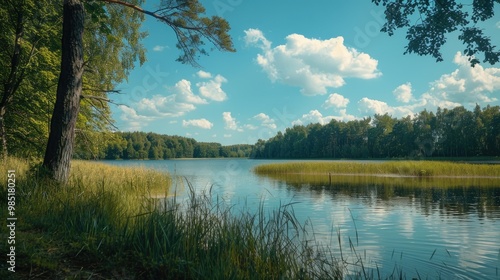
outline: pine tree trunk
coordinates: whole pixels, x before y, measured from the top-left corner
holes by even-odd
[[[82,89],[83,59],[83,48],[84,10],[83,3],[79,0],[64,0],[63,9],[63,26],[61,70],[58,83],[56,101],[52,117],[49,137],[43,165],[48,171],[52,178],[61,183],[65,183],[68,179],[75,135],[74,131],[80,105],[80,97]]]

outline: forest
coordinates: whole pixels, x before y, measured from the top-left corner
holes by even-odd
[[[244,144],[238,145],[223,146],[219,143],[214,143],[198,142],[194,139],[178,136],[174,136],[162,135],[154,133],[138,132],[117,132],[112,134],[112,140],[108,141],[106,146],[102,148],[100,152],[93,153],[91,149],[86,149],[84,145],[76,149],[74,157],[82,159],[149,159],[153,160],[162,159],[185,158],[208,158],[231,157],[249,157],[253,146]]]
[[[462,107],[457,107],[453,109],[444,109],[438,108],[435,113],[425,110],[415,115],[397,119],[387,114],[345,122],[334,120],[325,125],[318,124],[298,125],[289,128],[266,141],[260,140],[255,144],[255,148],[252,154],[254,158],[377,158],[459,157],[498,156],[500,152],[500,106],[488,106],[482,109],[477,104],[472,112]]]

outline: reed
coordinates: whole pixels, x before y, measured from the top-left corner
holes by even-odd
[[[89,162],[74,162],[71,176],[67,185],[57,186],[37,176],[37,169],[22,161],[13,160],[0,168],[3,174],[8,169],[17,169],[16,215],[23,221],[17,229],[16,253],[18,261],[15,275],[8,274],[5,263],[1,264],[0,278],[75,278],[206,279],[275,279],[279,278],[296,279],[337,279],[343,277],[343,263],[334,258],[329,249],[315,240],[312,228],[298,222],[294,214],[292,205],[285,204],[272,211],[265,211],[262,204],[257,212],[246,209],[237,212],[208,193],[196,193],[188,182],[190,194],[186,201],[177,201],[175,197],[158,199],[152,193],[159,191],[168,192],[171,180],[167,174],[142,169],[115,167]],[[2,204],[6,202],[6,186],[2,181]],[[1,250],[7,250],[7,243],[2,241]],[[5,219],[5,210],[0,218]]]
[[[343,175],[323,173],[321,174],[314,174],[308,173],[304,174],[292,173],[272,173],[270,174],[259,174],[259,176],[269,178],[276,181],[284,182],[297,188],[301,188],[305,186],[312,187],[347,186],[363,186],[372,185],[384,187],[397,187],[436,188],[445,188],[468,187],[472,186],[477,187],[498,187],[500,184],[500,178],[497,177],[493,178],[471,177],[434,177],[429,176],[425,177],[405,176],[378,176],[378,174],[372,175],[373,174],[355,176],[351,175]]]
[[[340,174],[389,175],[423,177],[444,177],[448,176],[469,177],[500,177],[500,165],[446,162],[428,161],[403,161],[369,162],[365,163],[351,162],[320,161],[322,162],[300,162],[280,163],[259,165],[253,170],[258,174]]]
[[[298,222],[290,204],[282,205],[271,212],[266,212],[262,205],[256,213],[245,209],[235,213],[208,193],[195,193],[192,186],[188,183],[190,191],[189,199],[182,205],[173,200],[158,204],[149,214],[138,217],[133,228],[128,231],[125,237],[126,244],[133,244],[133,248],[129,248],[138,256],[146,256],[135,270],[142,271],[146,278],[158,279],[162,278],[215,279],[337,279],[342,276],[342,270],[337,261],[314,238],[305,225]]]

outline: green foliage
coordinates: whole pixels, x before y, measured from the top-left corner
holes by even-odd
[[[0,117],[4,117],[5,135],[8,151],[16,155],[27,157],[39,157],[45,146],[48,130],[47,121],[50,117],[50,113],[54,98],[52,90],[57,82],[57,67],[59,66],[61,26],[59,16],[61,11],[61,7],[45,0],[39,1],[25,0],[21,1],[6,1],[0,8],[0,30],[0,82],[3,86],[0,92]]]
[[[46,146],[60,65],[60,39],[62,35],[61,22],[62,6],[44,1],[25,0],[21,1],[8,0],[0,9],[0,76],[0,81],[5,85],[12,85],[11,90],[1,91],[1,110],[6,132],[5,136],[9,152],[13,155],[38,158],[42,156]],[[112,129],[111,112],[107,101],[115,86],[126,78],[137,60],[142,64],[145,60],[145,49],[140,42],[148,34],[139,30],[145,15],[153,13],[142,10],[143,0],[125,1],[84,1],[86,16],[84,39],[84,52],[85,68],[83,93],[79,116],[76,126],[75,158],[159,158],[192,157],[193,149],[192,144],[184,143],[181,153],[171,146],[168,151],[159,146],[155,146],[149,151],[131,150],[111,133],[101,133]],[[161,7],[154,15],[173,29],[179,41],[179,46],[184,52],[179,59],[181,62],[194,64],[198,53],[207,54],[202,38],[206,39],[222,50],[234,51],[229,33],[229,25],[224,19],[217,17],[204,17],[204,7],[197,1],[162,1]],[[118,156],[128,150],[127,155]],[[112,155],[106,154],[108,149]]]
[[[228,22],[219,16],[205,17],[205,7],[197,0],[184,0],[180,1],[174,0],[163,0],[156,11],[151,11],[145,10],[136,3],[126,2],[115,0],[102,0],[112,5],[127,7],[146,15],[153,17],[170,27],[174,32],[177,39],[176,47],[182,51],[177,61],[194,65],[198,65],[196,61],[199,55],[208,55],[208,51],[204,48],[206,40],[219,50],[235,52],[231,38],[228,33],[230,29]]]
[[[473,55],[483,54],[484,58],[483,62],[494,64],[500,61],[500,52],[492,43],[490,38],[484,34],[482,29],[476,25],[481,22],[493,18],[495,1],[473,1],[471,14],[468,10],[470,5],[465,5],[454,0],[438,1],[417,1],[409,0],[405,1],[383,0],[371,0],[377,5],[382,4],[385,8],[385,16],[387,21],[384,25],[381,31],[386,32],[391,36],[393,35],[395,30],[402,28],[408,28],[406,37],[408,41],[405,53],[415,53],[421,55],[431,55],[438,61],[442,61],[441,47],[446,43],[446,35],[456,31],[460,31],[458,38],[465,44],[464,54],[468,56],[472,67],[480,61]]]
[[[444,189],[455,188],[465,193],[469,191],[469,187],[479,187],[482,192],[493,192],[488,197],[492,200],[491,204],[500,205],[500,201],[495,201],[495,188],[499,186],[500,182],[500,178],[444,176],[404,176],[393,174],[351,174],[347,175],[322,173],[270,173],[259,173],[257,175],[282,182],[300,189],[319,190],[326,188],[331,189],[337,189],[342,193],[349,195],[364,193],[370,189],[365,186],[376,186],[381,188],[385,191],[381,195],[384,200],[390,197],[410,196],[413,191],[417,192],[431,190],[438,192]],[[470,195],[455,196],[472,198]],[[473,198],[480,199],[481,195]],[[269,171],[270,168],[263,167]],[[386,191],[391,192],[388,195]]]
[[[402,176],[421,177],[437,177],[448,176],[471,177],[484,177],[500,179],[500,166],[496,165],[447,162],[437,161],[394,161],[365,163],[353,162],[344,162],[326,161],[324,162],[297,162],[270,164],[259,165],[253,170],[259,174],[330,174],[334,175],[338,174],[343,175],[355,174],[366,175],[380,175],[398,177]]]
[[[5,121],[6,135],[9,153],[16,156],[38,158],[42,156],[46,146],[49,125],[55,99],[55,91],[60,69],[61,14],[62,10],[60,5],[55,5],[51,2],[24,0],[22,1],[7,1],[5,5],[0,6],[0,14],[5,14],[0,19],[0,45],[0,80],[4,85],[11,80],[19,85],[12,94],[12,99],[6,105]],[[139,41],[147,35],[139,30],[144,15],[122,6],[107,6],[102,3],[86,1],[88,19],[85,24],[84,48],[85,68],[83,95],[87,97],[82,100],[79,117],[77,122],[76,137],[77,154],[85,154],[84,158],[99,158],[103,153],[103,147],[114,138],[111,133],[103,134],[99,132],[110,130],[112,124],[111,113],[107,99],[108,91],[127,77],[136,60],[145,62],[145,50]],[[16,44],[20,44],[19,57],[19,65],[17,69],[12,62],[14,55],[12,51]],[[16,41],[16,31],[22,27],[22,38]],[[1,91],[1,101],[7,95],[6,91]],[[137,4],[143,1],[132,1]]]
[[[374,116],[373,122],[369,119],[344,122],[333,120],[327,125],[313,124],[305,126],[296,126],[286,129],[285,133],[278,132],[275,136],[266,141],[260,140],[255,144],[255,148],[251,156],[255,158],[396,158],[447,157],[500,156],[500,106],[481,108],[477,105],[474,111],[469,111],[462,107],[457,107],[453,109],[438,109],[436,113],[424,110],[413,117],[406,117],[399,119],[393,118],[387,114]]]
[[[223,146],[218,143],[210,143],[198,142],[191,138],[176,136],[161,135],[156,133],[134,132],[118,132],[114,133],[96,133],[94,136],[96,137],[95,141],[89,140],[90,143],[96,143],[93,147],[94,152],[86,147],[79,147],[75,153],[75,158],[86,159],[149,159],[154,160],[161,159],[184,158],[208,158],[231,157],[249,157],[253,149],[253,145],[241,145]]]
[[[145,60],[145,50],[140,41],[148,34],[139,30],[144,19],[144,15],[124,6],[118,5],[108,5],[102,2],[85,2],[87,16],[90,20],[86,20],[84,39],[86,43],[84,47],[85,57],[85,68],[83,92],[76,132],[75,157],[88,159],[103,158],[108,144],[116,141],[116,136],[108,131],[113,128],[110,105],[106,100],[110,99],[109,95],[118,93],[112,91],[116,85],[126,79],[137,60],[142,64]],[[130,4],[143,4],[142,0],[133,0]]]

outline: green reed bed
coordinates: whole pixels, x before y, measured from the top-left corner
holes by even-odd
[[[322,186],[343,185],[347,186],[360,185],[374,185],[390,187],[429,187],[448,188],[473,186],[478,187],[498,187],[500,184],[500,177],[493,178],[471,177],[438,177],[392,176],[373,176],[369,174],[361,176],[343,175],[331,175],[326,173],[320,174],[279,173],[260,175],[278,181],[282,181],[299,188],[305,185],[316,186]]]
[[[176,278],[203,279],[333,279],[342,277],[342,270],[325,246],[321,247],[307,227],[297,221],[291,205],[283,205],[271,212],[266,212],[262,207],[256,212],[245,210],[235,211],[214,199],[209,193],[195,193],[188,183],[191,194],[187,202],[179,204],[174,201],[158,203],[148,215],[137,217],[135,225],[126,235],[126,243],[135,245],[133,251],[140,256],[148,256],[142,259],[141,269],[146,268],[142,275],[147,278],[157,279]]]
[[[40,178],[28,162],[12,159],[0,168],[3,177],[9,169],[16,169],[16,214],[19,220],[16,230],[16,274],[9,274],[5,261],[0,266],[0,279],[56,278],[127,279],[268,279],[330,279],[341,278],[346,264],[336,260],[329,251],[315,240],[312,228],[298,222],[290,205],[283,205],[272,211],[265,211],[262,205],[258,211],[234,210],[207,193],[196,194],[190,185],[190,197],[181,203],[174,198],[158,199],[154,194],[161,192],[168,193],[171,182],[168,174],[143,169],[114,167],[90,162],[74,162],[71,176],[67,185],[59,186]],[[0,200],[6,205],[6,184],[2,177]],[[1,242],[1,251],[7,251],[7,242]],[[2,211],[1,218],[6,219],[6,211]]]
[[[500,177],[500,165],[463,163],[428,161],[398,161],[376,162],[358,163],[360,162],[337,162],[333,161],[315,162],[306,162],[275,163],[273,164],[265,164],[255,167],[254,171],[258,174],[340,174],[382,175],[410,176],[421,177],[496,177]]]

